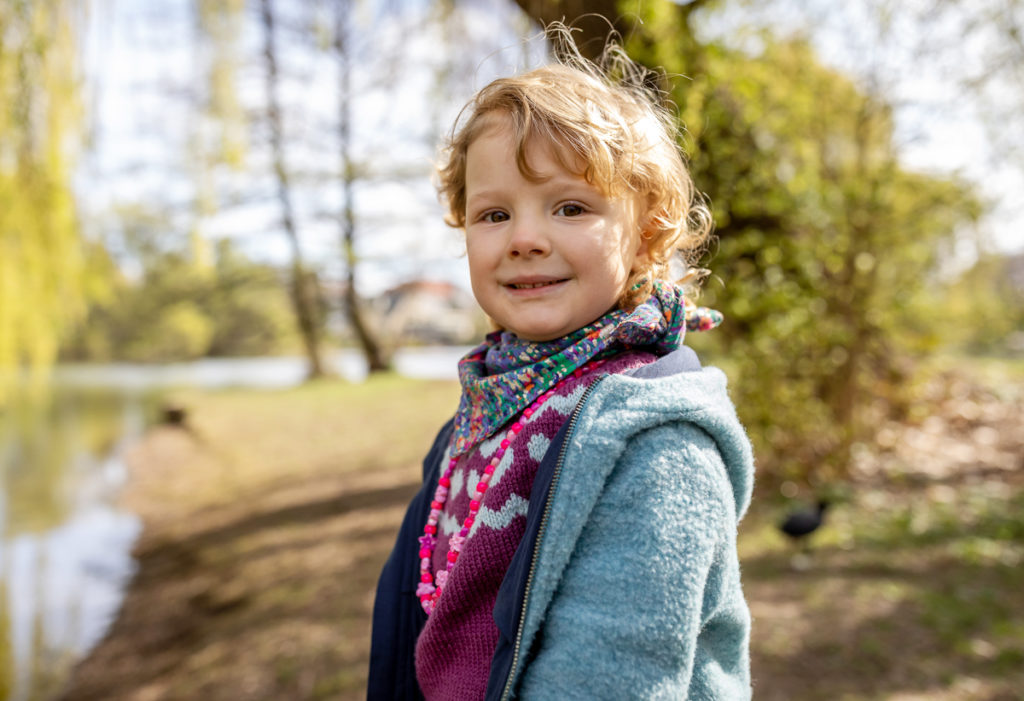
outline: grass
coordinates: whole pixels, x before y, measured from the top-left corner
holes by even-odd
[[[65,699],[363,699],[374,585],[407,501],[419,483],[419,462],[439,426],[453,412],[459,391],[454,383],[414,381],[386,375],[357,386],[331,381],[280,392],[231,391],[175,397],[189,412],[189,430],[155,427],[130,457],[133,478],[125,494],[127,505],[145,516],[146,530],[135,551],[141,567],[110,635],[79,668]],[[1024,573],[1024,486],[1020,471],[991,471],[980,465],[938,480],[875,480],[846,489],[801,568],[793,567],[793,551],[774,527],[788,505],[763,494],[741,526],[740,549],[745,588],[753,616],[752,661],[756,699],[994,700],[1019,698],[1024,682]]]

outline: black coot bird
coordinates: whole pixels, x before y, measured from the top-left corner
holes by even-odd
[[[788,515],[779,525],[779,530],[796,543],[806,546],[808,536],[819,528],[823,522],[825,512],[829,505],[828,500],[818,500],[816,508],[796,510]]]

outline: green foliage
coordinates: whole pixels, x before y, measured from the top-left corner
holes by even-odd
[[[806,43],[763,36],[759,53],[751,55],[723,45],[698,43],[680,12],[665,13],[669,3],[651,3],[628,49],[639,60],[691,78],[676,81],[671,93],[688,130],[685,146],[698,188],[708,193],[715,214],[718,248],[708,260],[716,275],[709,281],[703,302],[723,310],[727,323],[706,343],[735,363],[733,396],[756,444],[763,475],[814,483],[845,474],[853,442],[866,436],[876,415],[897,404],[911,357],[935,342],[934,327],[920,322],[919,291],[933,273],[940,246],[980,213],[970,189],[957,180],[913,173],[902,166],[895,151],[890,107],[878,96],[867,93],[847,77],[823,66]],[[664,35],[666,26],[684,36],[674,42]]]
[[[945,325],[953,341],[962,350],[974,353],[997,354],[1024,350],[1024,255],[1012,256],[989,255],[983,257],[971,268],[965,272],[944,291]]]
[[[63,1],[5,3],[0,10],[0,222],[0,402],[17,367],[25,365],[41,372],[53,361],[62,332],[84,312],[86,292],[97,287],[99,280],[91,276],[89,252],[82,245],[70,183],[74,152],[71,147],[78,142],[80,110],[76,67],[77,53],[73,23],[74,3]]]
[[[293,322],[286,291],[280,273],[272,267],[251,262],[234,249],[228,240],[219,242],[212,262],[207,261],[199,237],[193,236],[192,251],[158,250],[155,244],[160,238],[158,220],[145,220],[132,233],[135,249],[145,270],[141,278],[135,281],[122,277],[116,282],[116,294],[105,302],[91,307],[87,319],[64,349],[65,358],[95,361],[165,362],[192,359],[210,355],[223,356],[263,355],[280,351],[294,344]]]

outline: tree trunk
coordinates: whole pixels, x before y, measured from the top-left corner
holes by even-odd
[[[347,23],[351,9],[349,0],[337,0],[335,14],[335,25],[334,40],[339,72],[338,126],[343,209],[341,219],[342,248],[347,272],[343,306],[349,323],[355,333],[367,363],[368,371],[372,373],[390,370],[390,359],[383,349],[381,344],[367,324],[356,289],[357,258],[355,253],[354,184],[355,171],[350,152],[351,138],[350,61],[348,41]]]
[[[614,31],[624,35],[632,26],[632,22],[620,15],[617,0],[515,0],[521,9],[533,20],[539,23],[542,27],[556,21],[561,21],[579,31],[573,34],[581,53],[592,61],[601,55],[610,32]]]
[[[629,3],[622,3],[618,0],[516,0],[517,5],[533,20],[543,27],[560,20],[574,29],[573,36],[582,56],[594,61],[601,56],[611,31],[618,34],[623,42],[629,39],[636,26],[636,15],[629,11]],[[687,2],[673,2],[674,8],[679,14],[681,22],[687,29],[687,41],[693,42],[690,18],[693,12],[709,4],[712,0],[691,0]],[[624,4],[627,8],[624,13],[619,7]]]
[[[291,201],[291,192],[289,176],[285,165],[282,120],[278,92],[278,80],[277,59],[274,36],[274,16],[272,0],[261,0],[261,11],[264,33],[264,55],[266,70],[267,111],[268,125],[270,130],[273,166],[277,184],[277,191],[282,213],[282,224],[292,249],[291,281],[290,292],[298,326],[309,364],[308,379],[325,376],[325,372],[321,357],[319,315],[318,311],[319,285],[315,277],[304,265],[299,238]]]

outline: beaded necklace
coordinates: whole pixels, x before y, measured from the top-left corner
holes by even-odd
[[[469,512],[459,532],[449,539],[446,568],[434,575],[431,570],[432,557],[437,543],[438,523],[449,493],[451,478],[459,459],[466,452],[451,457],[446,469],[439,479],[423,535],[419,538],[420,548],[420,581],[416,593],[424,610],[428,615],[433,612],[477,516],[492,476],[511,443],[523,428],[521,420],[515,420],[483,472],[477,484],[475,493],[469,504]],[[551,388],[540,395],[522,413],[522,420],[528,419],[571,378],[578,378],[595,370],[605,363],[606,358],[592,360],[561,379]]]

